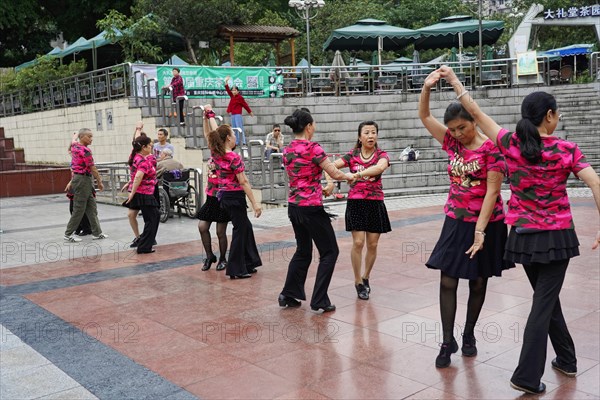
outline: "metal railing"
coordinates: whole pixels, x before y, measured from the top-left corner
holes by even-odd
[[[39,85],[34,88],[7,93],[0,93],[0,116],[9,116],[102,101],[131,96],[137,106],[147,108],[150,115],[162,117],[164,126],[179,125],[174,117],[178,109],[177,104],[158,85],[157,78],[149,78],[140,70],[133,71],[131,64],[126,63]],[[419,92],[428,73],[442,64],[416,63],[404,64],[329,66],[312,67],[310,77],[307,67],[278,67],[283,77],[282,87],[284,96],[340,96],[356,94],[376,95]],[[510,87],[516,84],[550,84],[551,76],[548,57],[538,57],[539,78],[534,81],[530,79],[516,80],[516,58],[482,60],[480,72],[479,61],[443,62],[453,68],[465,85],[473,88]],[[600,52],[594,52],[590,59],[590,73],[593,79],[600,79]],[[197,126],[187,126],[184,137],[199,137],[196,130]],[[443,90],[452,89],[442,80],[435,89]],[[186,98],[185,117],[193,115]],[[309,94],[306,83],[310,79],[312,90]],[[263,67],[245,67],[250,70]]]
[[[121,188],[130,181],[130,174],[129,165],[125,162],[111,162],[107,163],[97,163],[96,165],[100,174],[103,178],[104,190],[96,192],[96,197],[99,202],[114,205],[121,205],[127,199],[128,195],[127,191],[121,191]],[[198,168],[189,168],[192,184],[196,191],[198,209],[204,203],[204,197],[202,187],[202,171]]]
[[[25,89],[9,93],[0,93],[0,116],[4,117],[60,108],[70,107],[88,103],[103,101],[126,97],[130,94],[130,64],[121,64],[42,84],[30,89]]]

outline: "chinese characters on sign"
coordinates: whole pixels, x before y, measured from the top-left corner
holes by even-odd
[[[589,17],[600,17],[600,3],[595,5],[583,6],[578,7],[574,6],[563,8],[559,8],[555,10],[551,9],[544,10],[544,19],[564,19],[568,18]]]

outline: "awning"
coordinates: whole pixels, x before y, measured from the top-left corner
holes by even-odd
[[[461,15],[444,18],[439,23],[416,30],[420,33],[420,38],[415,41],[415,48],[418,50],[431,49],[460,48],[479,45],[479,20],[468,16]],[[498,40],[504,29],[504,21],[482,20],[482,44],[492,45]]]

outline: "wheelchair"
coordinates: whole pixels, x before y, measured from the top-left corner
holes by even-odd
[[[172,210],[176,211],[179,216],[183,212],[191,218],[196,217],[198,209],[198,199],[196,189],[190,183],[190,170],[174,170],[172,171],[166,171],[162,176],[159,185],[160,213],[160,222],[164,223],[168,220]]]

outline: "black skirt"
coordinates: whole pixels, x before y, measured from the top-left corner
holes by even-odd
[[[229,222],[231,219],[226,209],[222,208],[220,203],[216,196],[207,196],[206,201],[200,209],[197,216],[198,219],[204,221],[221,223],[224,222]]]
[[[503,260],[507,234],[507,228],[503,221],[489,222],[485,231],[486,235],[483,248],[472,259],[465,253],[473,244],[476,223],[457,220],[446,216],[442,231],[430,257],[426,264],[428,268],[440,270],[450,277],[467,279],[472,280],[480,277],[487,278],[494,276],[501,276],[503,270],[515,267],[515,264]]]
[[[139,210],[145,207],[161,207],[154,195],[150,195],[137,193],[132,198],[131,202],[127,203],[123,202],[122,205],[127,208],[135,210]]]
[[[516,227],[512,227],[507,242],[503,259],[516,263],[528,265],[532,263],[538,263],[547,264],[555,261],[566,260],[579,255],[579,242],[576,234],[573,229],[556,230],[545,230],[532,233],[516,233]]]
[[[346,231],[356,231],[376,233],[386,233],[392,230],[386,207],[383,200],[374,200],[348,199],[347,202],[345,215]]]

